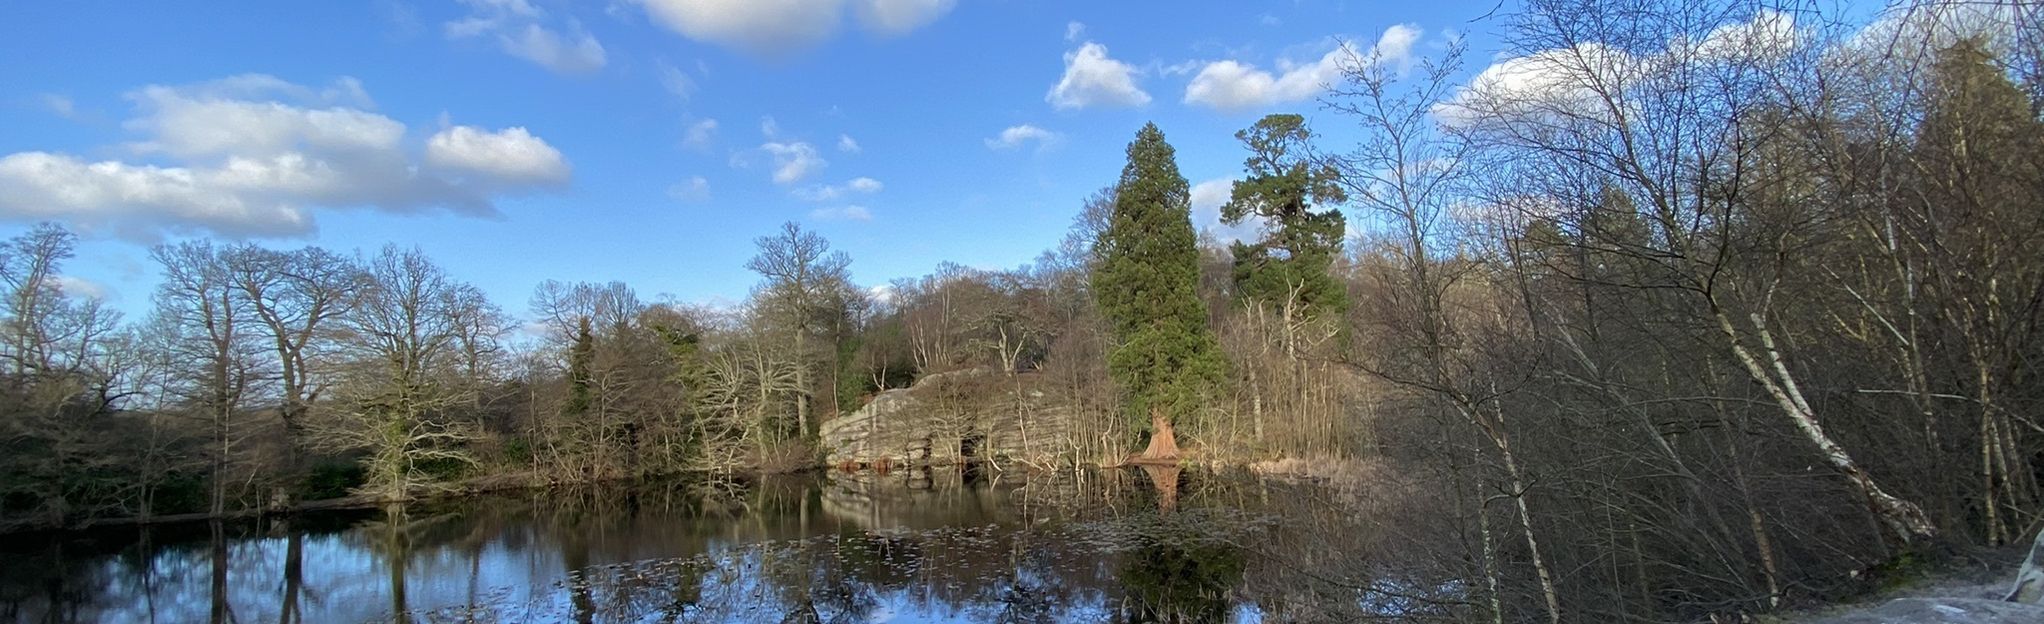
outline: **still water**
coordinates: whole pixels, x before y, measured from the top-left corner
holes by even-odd
[[[992,622],[1309,621],[1452,615],[1453,583],[1377,564],[1384,535],[1354,504],[1315,484],[1233,475],[1136,470],[1024,475],[1018,471],[936,469],[860,475],[830,474],[735,483],[694,480],[498,495],[380,510],[312,514],[259,522],[165,526],[0,539],[0,622]]]

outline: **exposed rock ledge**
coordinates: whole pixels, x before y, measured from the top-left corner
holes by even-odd
[[[859,410],[822,423],[819,434],[831,466],[921,465],[950,464],[965,460],[1013,460],[1043,463],[1071,453],[1071,409],[1055,403],[1038,388],[1038,376],[1032,373],[1009,375],[983,368],[926,375],[910,388],[883,391]]]

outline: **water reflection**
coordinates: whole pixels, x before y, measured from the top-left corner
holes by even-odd
[[[1368,589],[1397,573],[1370,567],[1374,531],[1317,486],[1163,469],[1023,476],[989,468],[974,476],[944,469],[717,484],[676,482],[594,491],[553,491],[440,504],[304,516],[262,523],[223,523],[13,539],[0,544],[0,621],[245,622],[1092,622],[1308,621],[1367,615],[1454,616],[1454,595],[1389,607]],[[1454,586],[1449,579],[1410,577],[1401,588]]]

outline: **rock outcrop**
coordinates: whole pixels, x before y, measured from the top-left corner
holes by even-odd
[[[927,375],[910,388],[883,391],[860,409],[821,424],[819,432],[829,465],[843,467],[941,465],[980,460],[1043,462],[1071,454],[1073,441],[1070,437],[1072,410],[1057,404],[1037,387],[1036,374],[1009,375],[983,368]]]

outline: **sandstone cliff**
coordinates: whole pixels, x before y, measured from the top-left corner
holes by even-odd
[[[910,388],[883,391],[860,409],[821,424],[820,435],[829,465],[842,467],[936,465],[979,460],[1045,462],[1072,454],[1071,410],[1052,401],[1036,386],[1037,376],[1027,373],[1011,376],[986,368],[927,375]]]

